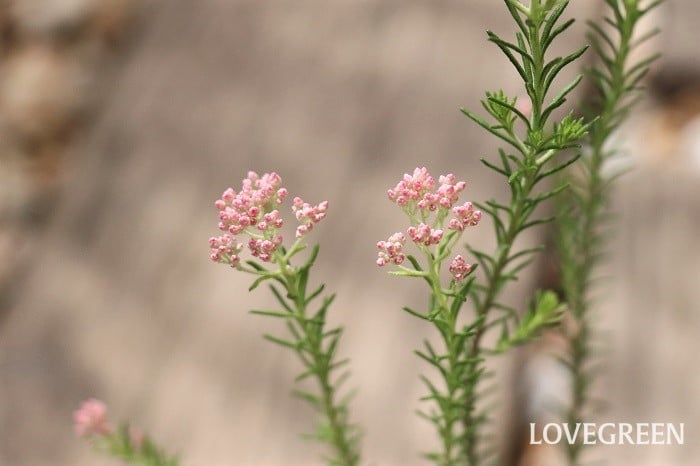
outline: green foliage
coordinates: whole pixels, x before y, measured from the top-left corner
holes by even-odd
[[[469,249],[480,265],[481,273],[467,293],[475,307],[475,321],[471,326],[469,340],[465,347],[471,394],[461,420],[465,435],[465,464],[475,466],[483,463],[489,456],[482,440],[482,425],[488,420],[488,413],[476,410],[476,387],[485,375],[482,355],[490,351],[482,346],[482,337],[490,328],[501,327],[502,335],[495,352],[500,352],[533,339],[542,328],[558,323],[562,309],[552,292],[540,293],[532,307],[520,319],[516,310],[499,301],[501,293],[530,263],[541,247],[516,250],[514,244],[522,232],[529,228],[549,222],[552,218],[537,217],[536,210],[539,205],[567,189],[567,182],[557,184],[554,188],[543,187],[553,176],[576,162],[578,155],[561,156],[562,152],[577,146],[591,126],[570,113],[560,121],[553,121],[553,112],[565,104],[569,95],[581,81],[580,75],[556,91],[555,80],[562,70],[584,54],[588,47],[583,47],[564,56],[549,58],[549,51],[556,38],[571,26],[575,20],[561,20],[568,5],[568,0],[530,1],[528,6],[517,0],[505,0],[505,4],[517,28],[514,41],[508,41],[489,31],[488,37],[510,61],[521,79],[530,102],[531,112],[520,111],[515,98],[508,97],[501,91],[487,93],[482,105],[490,117],[490,121],[466,110],[462,111],[477,124],[506,143],[507,147],[500,149],[498,160],[481,160],[485,166],[506,178],[510,188],[510,199],[507,203],[491,200],[478,206],[492,220],[497,241],[496,250],[492,253],[474,248]]]
[[[466,348],[467,343],[474,333],[475,324],[459,329],[458,319],[467,295],[473,284],[474,280],[470,274],[463,283],[451,280],[447,286],[443,285],[440,276],[444,261],[448,257],[457,237],[453,235],[440,244],[434,253],[427,248],[420,248],[424,254],[425,266],[421,266],[419,260],[412,256],[407,257],[416,271],[423,272],[420,276],[425,279],[432,291],[427,314],[421,314],[407,307],[403,309],[410,314],[432,323],[438,331],[444,344],[443,351],[435,349],[429,341],[425,340],[423,350],[415,350],[415,354],[425,361],[438,372],[443,382],[442,386],[435,385],[427,376],[420,376],[430,393],[422,399],[433,402],[433,407],[428,411],[418,411],[419,415],[434,424],[442,443],[441,451],[427,453],[425,456],[439,465],[449,466],[465,464],[465,441],[467,433],[461,426],[460,421],[465,415],[469,405],[467,400],[473,396],[470,367],[474,361],[470,360]]]
[[[599,259],[605,252],[606,227],[605,220],[610,189],[618,174],[607,172],[606,165],[618,152],[607,147],[612,135],[627,116],[639,97],[639,83],[659,55],[652,55],[633,64],[629,64],[630,53],[641,44],[659,32],[654,30],[635,39],[640,20],[661,2],[637,0],[606,0],[608,15],[599,22],[588,21],[588,38],[600,64],[588,70],[587,75],[598,93],[588,111],[597,117],[591,125],[585,142],[586,154],[577,170],[562,171],[562,181],[571,184],[572,188],[557,204],[557,242],[565,299],[575,321],[575,331],[568,334],[570,353],[564,361],[572,373],[572,402],[566,416],[569,423],[581,422],[589,414],[591,402],[588,389],[593,380],[591,341],[594,335],[590,314],[590,295],[591,285]],[[582,444],[566,446],[570,466],[581,464]]]
[[[128,425],[123,423],[116,431],[106,436],[95,437],[94,441],[96,448],[131,465],[138,466],[179,466],[180,462],[176,457],[171,457],[156,445],[147,435],[136,441]]]
[[[316,431],[310,437],[328,445],[331,453],[325,458],[329,466],[357,466],[360,461],[359,445],[360,433],[358,427],[350,422],[348,410],[349,397],[339,398],[339,390],[350,374],[346,367],[350,360],[338,358],[338,347],[343,332],[341,327],[327,329],[326,314],[336,295],[332,294],[321,297],[326,286],[321,285],[311,291],[308,287],[309,275],[319,250],[318,246],[314,246],[306,262],[300,266],[292,266],[290,260],[305,248],[298,242],[288,251],[283,250],[275,256],[276,269],[269,270],[252,261],[247,264],[252,268],[244,270],[259,276],[250,288],[255,288],[264,281],[277,282],[269,286],[281,309],[272,310],[252,310],[251,313],[284,320],[288,331],[288,337],[263,335],[268,341],[292,350],[303,364],[304,370],[294,381],[300,382],[310,378],[316,381],[316,391],[293,390],[295,395],[309,403],[320,415]]]
[[[512,347],[526,343],[538,337],[542,329],[558,325],[565,309],[565,305],[561,304],[556,294],[550,290],[546,292],[538,292],[534,301],[528,310],[521,319],[517,319],[515,328],[510,331],[505,320],[502,324],[502,332],[496,350],[499,352],[504,352]]]
[[[478,385],[491,374],[485,368],[485,356],[531,341],[544,328],[558,323],[563,308],[552,292],[540,293],[524,315],[500,301],[501,293],[508,283],[515,280],[542,247],[514,250],[514,244],[524,230],[551,221],[536,215],[536,207],[565,190],[566,184],[544,189],[545,182],[577,160],[578,154],[561,159],[560,152],[576,146],[590,125],[570,114],[559,121],[552,121],[553,112],[566,102],[568,96],[581,80],[580,75],[557,91],[554,85],[556,78],[563,69],[582,55],[586,46],[565,56],[549,58],[549,50],[556,38],[570,27],[574,20],[560,20],[569,2],[532,0],[529,7],[517,0],[505,0],[505,4],[516,25],[515,41],[508,41],[492,32],[487,32],[488,39],[495,44],[513,65],[523,82],[529,105],[523,105],[502,91],[488,92],[481,104],[487,114],[485,118],[467,110],[461,110],[473,121],[506,144],[496,160],[482,159],[483,164],[503,177],[510,187],[510,199],[506,202],[491,200],[477,205],[492,221],[498,248],[492,253],[474,248],[468,249],[478,263],[479,271],[471,274],[462,282],[452,281],[445,285],[441,280],[443,264],[460,236],[446,234],[435,250],[419,245],[424,258],[406,257],[413,268],[403,266],[393,274],[424,279],[431,290],[430,300],[425,311],[403,308],[407,313],[433,324],[442,338],[443,348],[439,349],[427,341],[416,354],[434,368],[441,380],[440,384],[425,376],[421,377],[428,389],[427,401],[431,402],[431,408],[418,414],[434,424],[442,443],[440,451],[429,453],[425,456],[440,466],[478,466],[491,458],[491,452],[482,432],[483,426],[488,420],[488,412],[477,410],[477,403],[483,395]],[[502,336],[496,349],[483,348],[483,335],[494,326],[502,328]],[[465,321],[462,307],[468,301],[475,310]],[[412,221],[415,214],[409,206],[404,208]],[[438,217],[433,225],[440,226],[443,219]]]

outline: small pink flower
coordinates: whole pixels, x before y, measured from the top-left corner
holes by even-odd
[[[390,236],[387,241],[380,241],[376,244],[379,251],[377,261],[376,260],[377,265],[381,267],[391,262],[397,265],[399,265],[404,262],[406,256],[403,251],[403,247],[405,243],[405,236],[399,232]]]
[[[448,224],[448,228],[454,230],[463,231],[467,226],[477,226],[482,216],[481,211],[475,210],[473,205],[470,201],[464,204],[453,208],[452,211],[456,217],[451,219]]]
[[[292,209],[297,219],[301,224],[296,230],[296,237],[300,238],[313,228],[314,224],[319,222],[325,218],[327,214],[328,205],[329,205],[328,201],[323,201],[317,205],[314,206],[305,202],[299,197],[294,197]]]
[[[283,241],[282,235],[277,235],[271,239],[263,239],[249,238],[248,247],[252,256],[258,258],[264,262],[269,262],[271,259],[273,254]]]
[[[413,175],[404,174],[403,178],[394,188],[387,191],[389,199],[401,206],[406,206],[410,200],[419,201],[425,194],[433,189],[435,185],[435,181],[426,168],[424,167],[414,169]]]
[[[439,177],[440,186],[437,191],[438,202],[441,207],[448,209],[452,207],[459,199],[460,193],[466,189],[466,182],[462,181],[457,181],[455,175],[450,173],[450,174]]]
[[[234,235],[243,232],[249,227],[255,227],[260,228],[261,216],[275,205],[281,203],[287,195],[287,190],[280,187],[281,179],[277,173],[266,173],[261,176],[251,171],[243,181],[241,191],[237,193],[231,188],[226,189],[219,200],[215,202],[216,208],[220,211],[219,216],[220,220],[219,229]]]
[[[471,272],[472,266],[465,261],[461,255],[456,255],[450,263],[449,270],[453,276],[456,281],[461,281]]]
[[[281,188],[277,190],[277,195],[276,202],[279,204],[281,204],[287,196],[288,192],[286,188]]]
[[[240,260],[239,254],[243,246],[241,243],[236,243],[234,237],[228,234],[215,237],[211,237],[209,240],[210,250],[210,258],[212,261],[230,265],[234,267],[239,264]]]
[[[399,205],[410,220],[411,226],[407,228],[406,234],[414,243],[422,248],[429,248],[447,241],[458,241],[467,226],[474,226],[478,224],[482,215],[470,202],[458,205],[460,195],[466,188],[466,182],[458,180],[454,174],[450,173],[438,177],[436,182],[425,167],[414,169],[413,174],[405,174],[395,187],[386,191],[389,199]],[[388,240],[377,243],[379,250],[377,265],[382,266],[391,262],[399,264],[407,257],[403,251],[405,237],[401,234],[400,241],[394,239],[398,233]],[[468,273],[471,267],[469,264],[460,264],[461,258],[452,264],[459,281]],[[459,234],[445,234],[448,230],[457,230]],[[454,243],[443,245],[449,248],[453,247]],[[450,213],[455,214],[452,219]]]
[[[413,175],[405,174],[401,181],[392,189],[387,190],[389,199],[411,212],[413,205],[419,209],[424,217],[430,213],[443,209],[450,209],[459,199],[459,195],[466,187],[466,182],[457,180],[454,174],[441,175],[438,179],[439,185],[435,190],[436,182],[425,167],[414,169]]]
[[[439,243],[444,234],[443,230],[438,229],[434,229],[423,222],[416,227],[412,226],[407,229],[407,232],[410,238],[417,244],[428,246]]]
[[[219,219],[218,228],[225,233],[220,236],[210,238],[210,257],[213,261],[227,264],[236,267],[240,262],[239,252],[243,249],[243,244],[247,244],[252,256],[268,263],[274,257],[274,253],[283,241],[279,231],[285,223],[278,207],[288,196],[287,188],[281,187],[281,177],[275,172],[259,175],[251,170],[242,182],[241,189],[238,193],[231,188],[226,189],[215,203]],[[297,197],[294,201],[292,209],[300,224],[296,231],[297,238],[303,236],[327,215],[328,201],[324,201],[316,205],[307,204]],[[248,240],[238,241],[238,235],[248,235]]]
[[[88,437],[94,435],[99,435],[103,436],[111,434],[111,429],[107,421],[107,409],[104,403],[95,399],[90,399],[83,402],[80,408],[73,413],[74,424],[77,435],[83,437]]]

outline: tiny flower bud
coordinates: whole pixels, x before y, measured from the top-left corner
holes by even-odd
[[[89,437],[94,435],[105,436],[111,434],[111,429],[107,421],[107,409],[104,403],[95,399],[90,399],[81,403],[81,407],[73,413],[75,428],[77,435],[83,437]]]

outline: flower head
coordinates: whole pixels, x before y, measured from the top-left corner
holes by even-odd
[[[314,206],[304,202],[300,197],[294,197],[292,209],[297,219],[302,224],[296,228],[296,237],[300,238],[312,229],[313,225],[325,218],[328,207],[328,201],[324,201]]]
[[[471,202],[466,202],[465,204],[453,208],[452,211],[455,217],[450,220],[448,224],[448,229],[463,231],[466,227],[478,225],[482,215],[481,211],[475,210]]]
[[[405,236],[399,232],[392,235],[385,241],[379,241],[377,244],[377,248],[379,249],[378,258],[376,262],[379,267],[383,266],[391,262],[397,265],[399,265],[403,263],[406,257],[403,251],[403,247],[405,243]]]
[[[239,252],[240,252],[243,246],[241,243],[236,243],[234,237],[228,234],[218,236],[209,238],[209,244],[211,249],[210,253],[210,257],[212,261],[228,264],[234,267],[240,262]]]
[[[83,437],[89,437],[95,435],[105,436],[111,434],[111,429],[107,421],[107,409],[104,403],[95,399],[90,399],[83,402],[80,408],[73,413],[74,424],[77,435]]]
[[[451,273],[456,281],[461,281],[469,274],[472,269],[472,265],[467,263],[464,258],[460,255],[456,255],[451,262],[449,268],[450,273]]]
[[[390,200],[405,208],[410,212],[414,207],[424,214],[442,209],[449,209],[458,201],[459,195],[466,187],[466,182],[457,180],[454,174],[441,175],[438,179],[440,185],[435,189],[436,184],[435,180],[425,167],[414,169],[413,175],[405,174],[393,189],[389,189],[387,193]]]
[[[434,188],[435,181],[426,168],[424,167],[414,169],[413,175],[404,174],[403,178],[394,188],[387,191],[389,199],[401,206],[406,206],[409,201],[419,201]]]
[[[425,246],[429,246],[434,244],[438,244],[442,238],[444,234],[443,230],[439,229],[434,229],[425,223],[421,223],[416,227],[412,226],[407,229],[407,232],[410,238],[417,244],[421,244]]]
[[[452,248],[467,226],[474,226],[478,224],[482,215],[469,201],[462,205],[458,205],[460,195],[466,188],[466,182],[458,180],[453,173],[439,176],[436,181],[426,167],[414,169],[412,174],[404,174],[403,178],[392,188],[386,192],[390,200],[400,206],[409,217],[410,225],[405,232],[392,235],[388,240],[377,243],[378,249],[377,265],[383,266],[389,263],[400,265],[406,258],[403,248],[406,236],[427,253],[429,248],[441,244],[447,252]],[[455,279],[460,280],[469,273],[471,266],[463,262],[460,255],[458,261],[453,264]]]
[[[231,188],[227,189],[214,204],[219,211],[219,229],[234,235],[241,233],[252,227],[265,231],[271,228],[278,228],[282,226],[282,221],[261,223],[268,214],[279,216],[279,212],[275,210],[276,206],[282,203],[287,195],[287,190],[281,187],[281,178],[274,172],[261,175],[251,171],[243,181],[241,191],[237,193]]]
[[[259,175],[251,170],[242,182],[241,190],[237,192],[231,188],[226,189],[215,203],[219,217],[218,227],[224,234],[209,239],[210,249],[210,258],[214,261],[237,267],[240,263],[240,253],[246,244],[252,256],[264,262],[268,262],[272,260],[276,251],[284,243],[280,231],[285,223],[279,208],[288,196],[288,190],[281,186],[282,181],[280,176],[274,172]],[[296,237],[300,238],[312,229],[313,225],[325,218],[329,202],[324,201],[315,206],[304,202],[301,198],[295,197],[293,203],[292,210],[300,224],[296,230]],[[239,240],[240,235],[248,237]]]

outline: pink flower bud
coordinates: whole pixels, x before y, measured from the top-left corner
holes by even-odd
[[[456,255],[450,263],[449,270],[453,276],[456,281],[460,281],[464,279],[468,275],[472,268],[472,266],[465,261],[461,255]]]
[[[73,413],[74,424],[77,435],[83,437],[89,437],[94,435],[105,436],[111,434],[111,429],[107,421],[107,409],[104,403],[95,399],[90,399],[83,402],[80,408]]]

